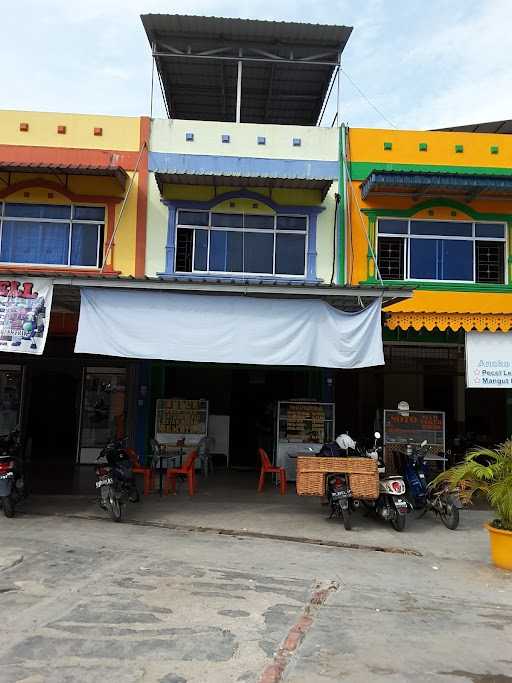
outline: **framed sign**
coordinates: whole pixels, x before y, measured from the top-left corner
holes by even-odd
[[[410,411],[384,410],[384,445],[402,445],[406,444],[419,445],[424,441],[438,450],[444,450],[445,442],[445,413],[441,411]]]

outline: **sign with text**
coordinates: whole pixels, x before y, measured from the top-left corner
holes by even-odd
[[[471,388],[495,388],[512,389],[512,332],[471,332],[466,333],[466,387]]]
[[[51,280],[40,278],[32,278],[28,281],[0,280],[0,351],[6,352],[35,354],[39,355],[43,353],[48,329],[52,301],[53,285]]]
[[[394,410],[384,410],[384,444],[420,444],[425,440],[429,446],[439,446],[444,448],[445,432],[445,413],[440,411],[409,411],[405,412]]]

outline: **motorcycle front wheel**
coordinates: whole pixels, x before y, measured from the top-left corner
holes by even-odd
[[[111,516],[114,522],[120,522],[122,514],[121,509],[120,499],[116,495],[112,489],[109,496],[109,504]]]
[[[350,509],[348,509],[348,508],[344,510],[340,507],[340,512],[343,522],[345,530],[351,530],[352,526]]]
[[[459,511],[452,503],[448,502],[442,505],[442,509],[439,514],[444,525],[450,530],[454,530],[458,527],[459,523]]]
[[[12,500],[11,496],[7,496],[2,498],[2,505],[5,517],[10,518],[14,517],[15,510],[13,501]]]

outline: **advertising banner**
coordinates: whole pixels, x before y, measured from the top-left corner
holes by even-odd
[[[53,291],[53,284],[51,280],[40,278],[31,278],[26,281],[0,280],[0,351],[5,352],[34,354],[38,355],[43,354],[49,323]]]
[[[498,332],[477,332],[471,331],[466,334],[466,387],[471,388],[495,388],[512,389],[512,333]]]
[[[444,447],[445,433],[445,413],[440,411],[408,411],[384,410],[384,445],[395,444],[410,444],[417,445],[425,441],[430,446],[437,446]]]

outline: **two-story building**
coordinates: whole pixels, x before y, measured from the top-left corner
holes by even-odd
[[[406,284],[414,288],[414,297],[391,306],[385,316],[385,368],[359,373],[358,390],[359,419],[368,420],[381,408],[395,408],[399,401],[409,402],[411,409],[445,410],[448,435],[452,440],[464,437],[469,443],[498,442],[512,432],[512,374],[507,374],[512,364],[512,260],[510,254],[512,234],[512,137],[502,132],[505,122],[499,126],[491,124],[444,131],[415,131],[342,129],[342,168],[346,198],[344,259],[346,279],[350,284],[390,286]],[[482,358],[466,372],[465,353],[473,349],[486,348],[490,359]]]
[[[74,354],[80,297],[77,281],[109,281],[120,276],[143,277],[145,273],[147,202],[147,151],[150,119],[51,113],[0,111],[0,380],[0,434],[21,424],[24,444],[31,463],[33,488],[66,492],[73,488],[75,462],[96,451],[110,435],[123,432],[129,407],[126,398],[127,387],[135,381],[128,362]]]

